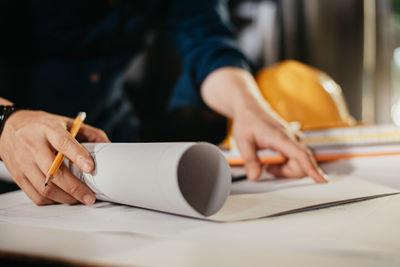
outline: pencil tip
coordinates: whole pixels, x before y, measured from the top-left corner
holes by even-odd
[[[52,174],[48,174],[46,177],[45,182],[44,180],[45,184],[44,182],[44,187],[46,187],[50,182],[53,178],[53,175]]]

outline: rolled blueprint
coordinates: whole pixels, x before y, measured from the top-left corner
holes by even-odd
[[[95,170],[89,174],[83,173],[71,162],[65,161],[67,165],[72,172],[95,192],[98,199],[134,206],[193,217],[203,217],[210,216],[219,211],[224,204],[230,192],[231,177],[228,163],[218,148],[212,144],[202,143],[87,143],[83,145],[91,154],[95,162]]]

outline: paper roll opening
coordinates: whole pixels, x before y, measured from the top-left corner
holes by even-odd
[[[199,143],[192,146],[186,150],[179,161],[177,173],[178,175],[178,183],[182,194],[185,199],[196,211],[205,216],[209,216],[217,212],[224,204],[229,194],[231,179],[229,166],[224,157],[216,147],[210,144],[204,143]]]

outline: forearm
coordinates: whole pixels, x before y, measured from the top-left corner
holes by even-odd
[[[234,118],[237,112],[243,112],[243,108],[270,109],[269,105],[263,98],[252,75],[248,71],[235,67],[224,67],[213,72],[206,78],[201,87],[201,95],[204,101],[209,107],[227,117]]]

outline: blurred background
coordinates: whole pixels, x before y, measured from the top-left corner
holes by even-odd
[[[240,46],[253,63],[255,72],[262,67],[268,66],[285,59],[295,59],[320,69],[328,74],[342,87],[351,115],[359,121],[378,124],[400,123],[400,0],[265,0],[230,0],[229,4],[232,21],[237,32]],[[142,134],[143,139],[148,141],[199,140],[206,140],[217,143],[223,138],[226,128],[225,120],[204,107],[188,106],[166,111],[167,103],[163,103],[163,94],[170,94],[166,88],[172,89],[180,70],[172,47],[155,30],[152,39],[152,44],[134,63],[126,75],[126,88],[136,107],[143,123]],[[155,97],[154,92],[159,92],[159,97]],[[143,105],[152,101],[154,105]],[[153,90],[144,90],[151,86]]]

